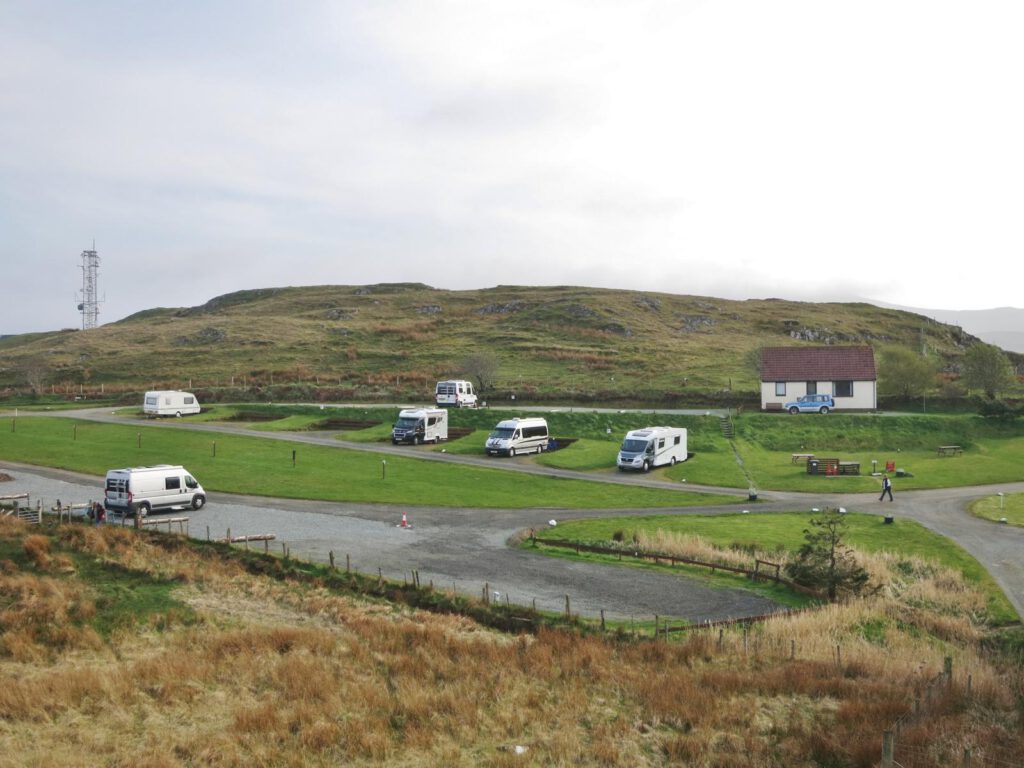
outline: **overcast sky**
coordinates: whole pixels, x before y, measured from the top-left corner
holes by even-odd
[[[417,281],[443,288],[571,284],[735,298],[868,299],[909,306],[954,309],[1022,306],[1024,227],[1024,3],[1015,1],[701,2],[414,0],[355,2],[177,0],[170,2],[0,0],[0,334],[80,326],[81,252],[94,244],[100,256],[100,323],[113,322],[141,309],[198,305],[225,292],[258,287]]]

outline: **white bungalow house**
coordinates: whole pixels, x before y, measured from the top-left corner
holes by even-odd
[[[832,394],[836,410],[874,410],[877,406],[877,377],[873,351],[870,346],[825,346],[821,347],[779,347],[763,348],[761,358],[761,406],[763,410],[779,410],[786,403],[808,394]]]

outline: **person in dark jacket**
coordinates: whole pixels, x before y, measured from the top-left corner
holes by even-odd
[[[883,501],[885,497],[888,493],[889,500],[893,502],[892,484],[888,474],[884,474],[883,476],[882,491],[878,501]]]

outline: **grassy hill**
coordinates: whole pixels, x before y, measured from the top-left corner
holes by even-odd
[[[787,344],[869,344],[877,348],[893,345],[933,350],[948,368],[977,339],[959,329],[916,314],[864,304],[804,303],[773,299],[737,301],[682,295],[575,287],[499,286],[491,289],[452,291],[416,284],[271,288],[226,294],[195,308],[155,308],[91,330],[28,334],[0,339],[0,386],[47,391],[142,389],[152,387],[204,389],[292,387],[290,391],[268,390],[279,397],[317,397],[316,390],[333,389],[322,397],[424,399],[437,379],[466,374],[464,360],[475,352],[492,356],[499,365],[489,397],[586,402],[716,402],[724,391],[753,398],[758,382],[749,355],[761,346]]]

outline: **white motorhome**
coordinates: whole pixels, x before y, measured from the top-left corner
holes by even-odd
[[[666,427],[649,427],[642,429],[629,431],[624,439],[617,457],[618,470],[634,470],[646,472],[653,467],[675,464],[688,458],[686,428]]]
[[[544,418],[536,417],[530,417],[500,421],[490,434],[485,445],[487,455],[505,455],[513,457],[518,453],[541,452],[547,450],[549,439],[548,425]]]
[[[404,442],[416,445],[427,442],[437,442],[448,439],[448,413],[445,409],[437,408],[400,409],[398,419],[392,430],[392,443],[396,444]]]
[[[193,509],[199,510],[206,502],[206,492],[196,479],[180,465],[159,465],[150,467],[140,467],[109,470],[106,475],[104,505],[107,510],[144,517],[154,510],[189,506]]]
[[[440,407],[475,407],[477,403],[477,396],[474,392],[472,383],[465,380],[450,380],[436,382],[436,404]]]
[[[200,404],[193,394],[181,391],[149,391],[145,393],[143,410],[145,415],[154,416],[180,416],[200,413]]]

